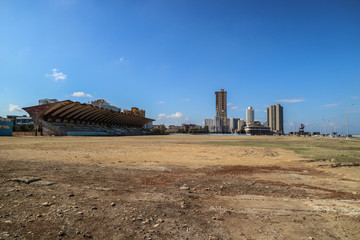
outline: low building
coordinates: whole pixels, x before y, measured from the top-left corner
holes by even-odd
[[[202,126],[194,124],[182,124],[181,129],[185,129],[183,130],[189,129],[187,130],[194,129],[200,129],[198,130],[202,129]]]
[[[208,129],[210,133],[218,133],[223,131],[223,127],[221,127],[222,125],[221,126],[222,122],[221,124],[222,119],[219,117],[215,117],[215,119],[205,119],[205,126],[208,126]]]
[[[214,119],[205,119],[205,126],[207,126],[210,133],[211,132],[215,132]]]
[[[24,125],[33,125],[34,123],[32,118],[25,115],[20,116],[14,115],[7,115],[7,118],[11,120],[13,122],[13,126]]]
[[[160,129],[163,130],[161,129],[165,130],[166,128],[164,124],[160,124],[162,125],[152,125],[152,129]]]
[[[135,107],[132,107],[131,110],[132,115],[143,117],[145,117],[145,110],[140,109]]]
[[[145,128],[148,129],[152,129],[153,127],[153,122],[148,122],[150,123],[145,124]]]
[[[13,123],[11,119],[3,118],[0,117],[0,136],[12,136],[12,133]]]
[[[52,99],[44,98],[46,99],[41,99],[38,101],[39,105],[43,105],[45,104],[56,103],[60,101],[56,99]]]
[[[259,121],[253,121],[255,122],[247,125],[246,124],[245,130],[246,134],[255,135],[271,135],[270,127],[262,125]]]
[[[229,126],[229,131],[233,133],[236,133],[244,129],[244,128],[246,124],[246,120],[245,120],[238,118],[230,118],[229,120],[228,118]]]
[[[240,130],[244,130],[244,129],[246,125],[246,120],[242,119],[241,118],[238,122],[238,132]]]
[[[115,106],[110,105],[106,100],[102,99],[98,99],[94,101],[91,101],[90,105],[96,106],[100,108],[102,108],[115,111],[116,112],[121,112],[121,108],[119,108]]]
[[[178,130],[183,128],[180,126],[173,125],[169,125],[168,129],[171,130]]]
[[[229,126],[229,130],[232,134],[233,133],[237,132],[238,128],[238,123],[240,120],[240,118],[231,118],[229,119],[228,120]]]

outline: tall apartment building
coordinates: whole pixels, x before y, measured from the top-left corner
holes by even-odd
[[[271,131],[279,133],[284,133],[283,126],[283,107],[279,104],[275,104],[277,105],[270,105],[268,109],[267,107],[267,119],[268,127],[269,125]]]
[[[220,89],[220,91],[215,92],[216,98],[216,118],[215,116],[216,122],[219,121],[219,123],[214,124],[220,127],[219,131],[220,130],[222,132],[226,132],[228,131],[227,114],[227,92],[223,90],[225,89]]]
[[[255,119],[254,113],[254,109],[252,107],[248,107],[248,109],[246,111],[246,125],[249,125],[254,123]]]

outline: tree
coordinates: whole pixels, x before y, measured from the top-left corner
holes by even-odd
[[[206,125],[203,129],[205,133],[209,133],[209,127],[207,126]]]

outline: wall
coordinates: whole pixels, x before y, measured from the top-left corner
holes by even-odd
[[[12,136],[12,121],[0,121],[0,136]]]

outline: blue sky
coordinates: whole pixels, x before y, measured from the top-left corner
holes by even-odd
[[[156,124],[202,123],[205,118],[213,118],[215,114],[215,92],[223,87],[228,93],[228,117],[245,118],[245,109],[250,105],[256,110],[255,119],[266,121],[266,105],[279,103],[284,106],[285,131],[291,131],[304,122],[308,131],[336,129],[340,132],[345,131],[346,112],[349,111],[350,132],[360,134],[360,0],[316,0],[270,1],[266,0],[212,1],[181,0],[165,1],[121,1],[55,0],[42,1],[0,0],[0,116],[11,114],[26,114],[20,108],[35,105],[40,98],[70,99],[75,101],[86,102],[99,98],[105,99],[113,105],[125,108],[136,106],[146,110],[147,117],[157,119]]]

